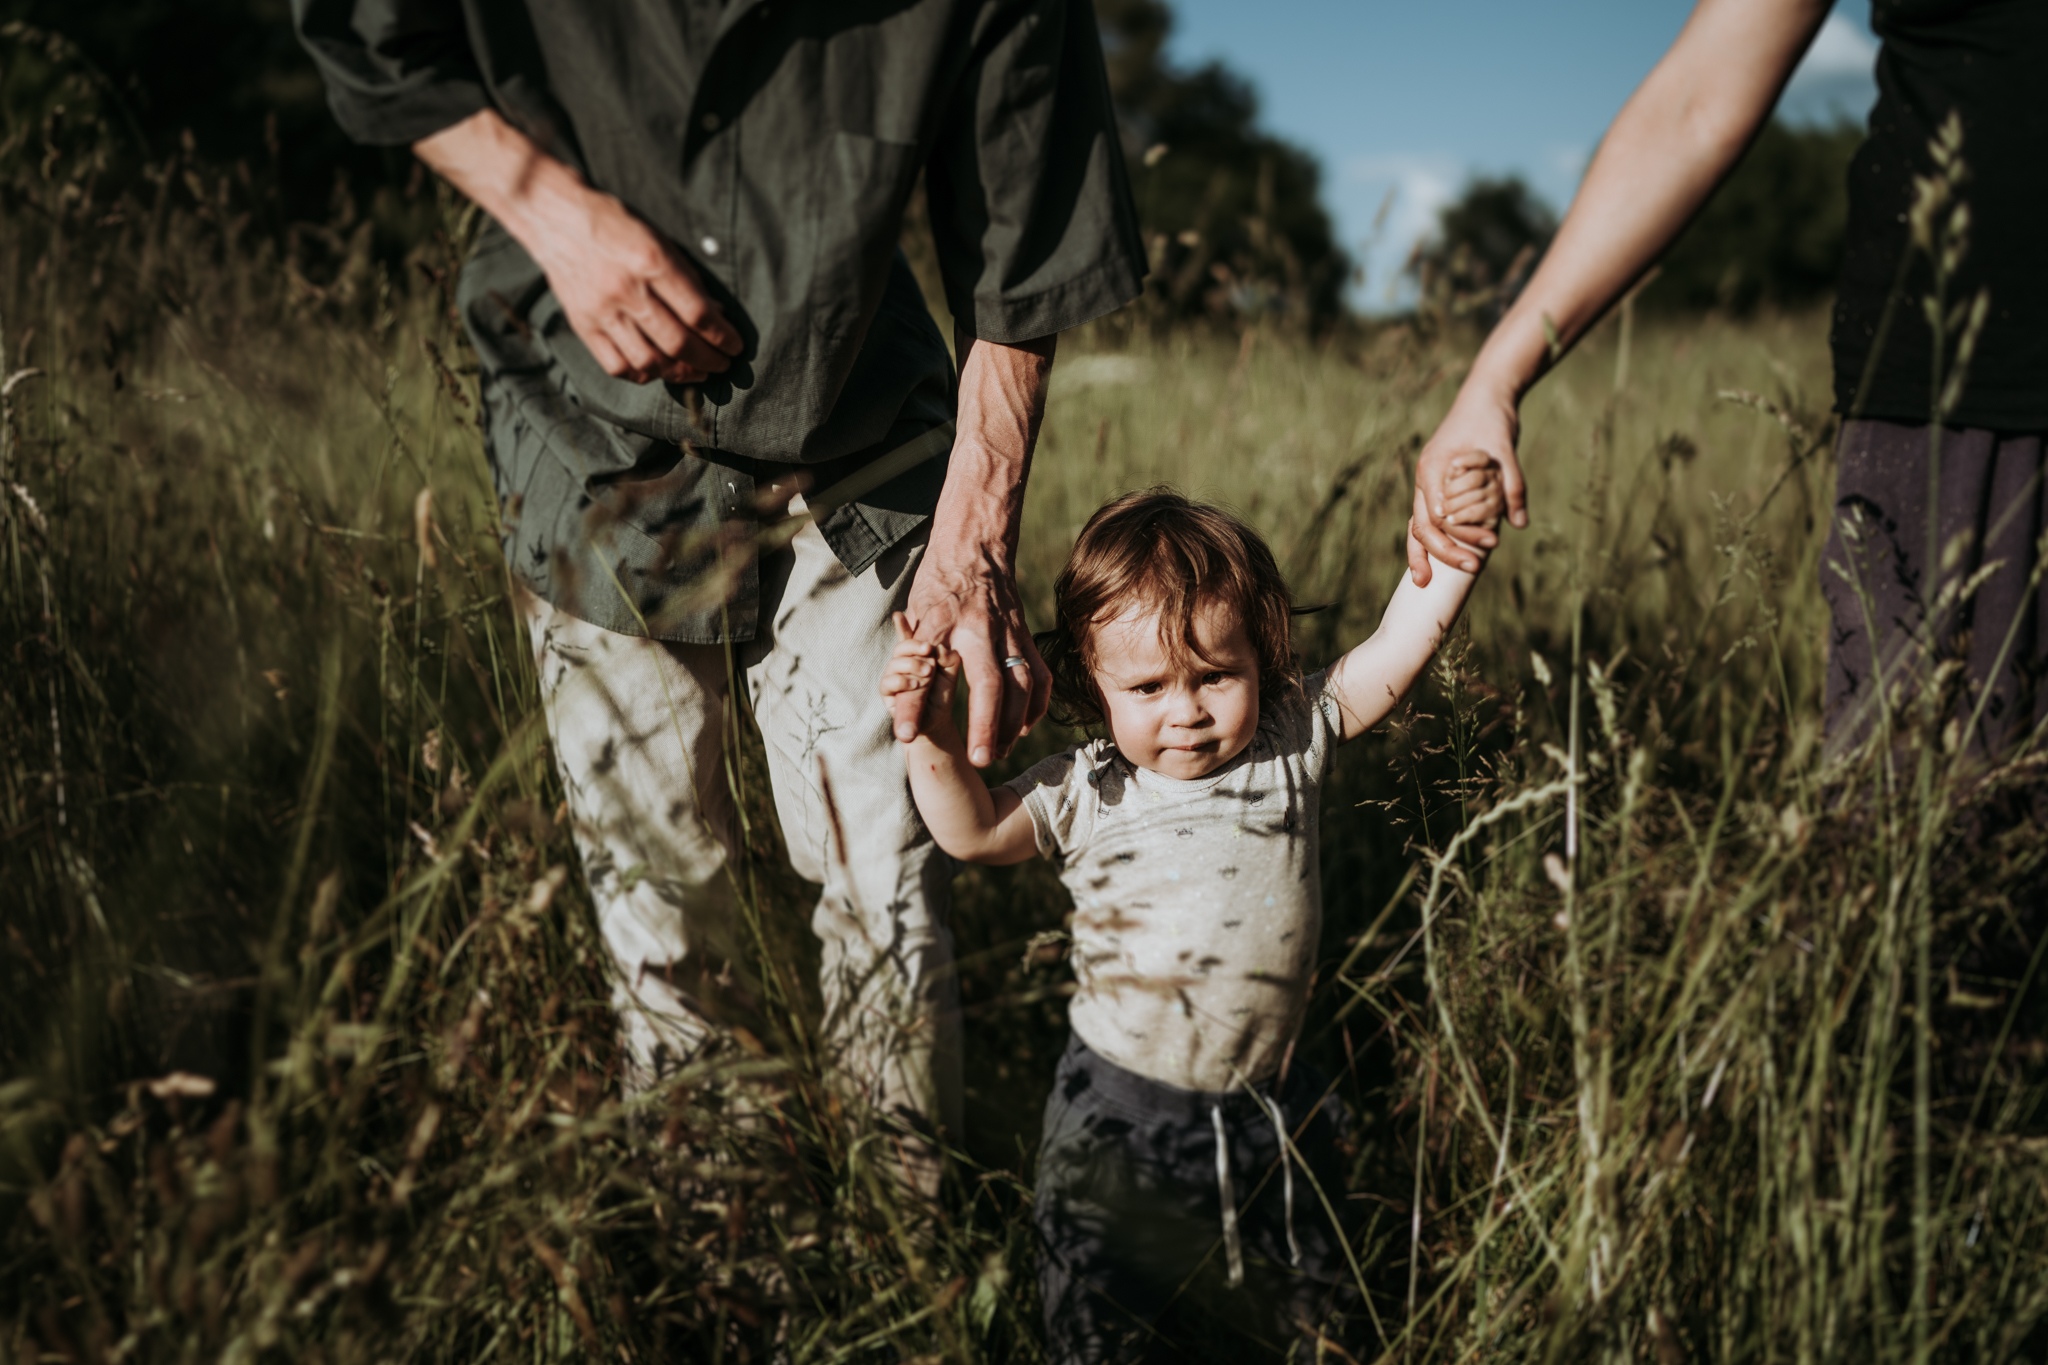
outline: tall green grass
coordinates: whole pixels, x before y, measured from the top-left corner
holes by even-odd
[[[1047,868],[963,874],[955,915],[968,1028],[969,1123],[944,1217],[901,1209],[873,1137],[819,1078],[806,890],[781,868],[755,751],[741,762],[769,1026],[644,1100],[622,1104],[604,978],[501,560],[465,358],[446,300],[465,225],[456,205],[415,197],[374,211],[443,225],[401,264],[373,253],[372,214],[261,234],[262,183],[179,162],[116,194],[101,141],[46,122],[8,149],[0,254],[0,1316],[0,1357],[26,1360],[1031,1360],[1037,1355],[1028,1200],[1037,1114],[1063,1034],[1065,971],[1035,939],[1066,912]],[[1328,1359],[1903,1360],[2024,1360],[2048,1354],[2039,944],[2040,835],[1999,812],[2033,777],[2027,761],[1967,782],[1949,775],[1935,710],[1902,696],[1895,743],[1824,772],[1816,716],[1827,625],[1816,586],[1832,481],[1822,318],[1654,325],[1597,336],[1530,401],[1525,446],[1535,523],[1499,551],[1428,688],[1396,722],[1344,752],[1324,800],[1326,943],[1303,1054],[1336,1078],[1357,1119],[1346,1189],[1319,1192],[1346,1223],[1363,1298]],[[1072,533],[1106,495],[1163,480],[1238,506],[1268,533],[1311,615],[1300,642],[1314,664],[1368,633],[1399,572],[1411,457],[1456,388],[1470,340],[1389,329],[1322,345],[1267,331],[1153,337],[1108,326],[1065,342],[1028,506],[1022,577],[1038,618]]]

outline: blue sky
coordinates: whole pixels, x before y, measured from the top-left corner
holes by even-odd
[[[1366,280],[1354,303],[1384,309],[1410,246],[1433,223],[1435,210],[1473,175],[1518,172],[1560,211],[1569,200],[1587,158],[1614,114],[1679,31],[1692,5],[1676,0],[1171,0],[1178,19],[1169,52],[1185,66],[1216,58],[1251,79],[1259,94],[1264,126],[1314,151],[1324,166],[1324,194],[1345,245],[1366,264]],[[1860,122],[1875,95],[1867,0],[1848,0],[1835,10],[1788,91],[1780,112],[1800,122],[1845,114]]]

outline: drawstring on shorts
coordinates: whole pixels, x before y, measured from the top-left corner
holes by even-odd
[[[1279,1145],[1283,1179],[1284,1223],[1291,1267],[1300,1268],[1301,1252],[1294,1229],[1294,1192],[1292,1146],[1288,1133],[1284,1110],[1277,1100],[1259,1096],[1267,1107],[1274,1125]]]
[[[1212,1104],[1212,1116],[1216,1138],[1216,1162],[1221,1215],[1228,1271],[1228,1283],[1233,1288],[1241,1286],[1243,1279],[1242,1253],[1234,1193],[1230,1171],[1227,1132],[1220,1104]]]
[[[1216,1142],[1217,1180],[1229,1284],[1233,1288],[1241,1286],[1243,1279],[1243,1259],[1234,1189],[1230,1171],[1227,1129],[1219,1102],[1211,1106]],[[1301,1252],[1294,1228],[1294,1188],[1291,1149],[1284,1112],[1277,1100],[1269,1099],[1254,1088],[1248,1087],[1273,1125],[1278,1139],[1283,1182],[1284,1224],[1291,1266],[1298,1268],[1301,1263]]]

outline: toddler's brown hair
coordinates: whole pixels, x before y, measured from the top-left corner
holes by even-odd
[[[1055,625],[1034,639],[1053,677],[1053,715],[1064,724],[1101,724],[1105,712],[1094,682],[1093,626],[1116,618],[1133,605],[1157,610],[1165,626],[1165,644],[1176,665],[1202,659],[1195,637],[1195,617],[1200,608],[1215,605],[1234,611],[1242,618],[1259,664],[1262,700],[1300,681],[1290,637],[1291,598],[1284,578],[1264,538],[1236,516],[1162,486],[1117,497],[1098,510],[1083,528],[1055,585]]]

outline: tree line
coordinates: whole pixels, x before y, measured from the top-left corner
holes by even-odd
[[[287,0],[137,0],[80,7],[67,0],[5,0],[0,9],[0,143],[31,153],[53,115],[79,117],[77,89],[65,86],[48,49],[49,35],[61,35],[98,78],[93,86],[134,174],[184,148],[219,165],[248,167],[273,228],[367,220],[379,251],[401,257],[427,217],[404,202],[419,197],[423,178],[404,151],[350,144],[328,115],[318,75],[293,38]],[[1319,331],[1346,317],[1346,290],[1360,277],[1322,199],[1321,169],[1311,153],[1262,127],[1252,84],[1219,60],[1184,68],[1168,55],[1174,15],[1168,0],[1094,0],[1152,270],[1143,309],[1157,320],[1273,318]],[[1747,309],[1808,304],[1830,292],[1846,219],[1846,163],[1858,137],[1854,128],[1800,129],[1773,122],[1678,246],[1643,301],[1667,309]],[[1489,312],[1523,280],[1556,229],[1556,212],[1517,178],[1478,178],[1439,213],[1436,228],[1407,262],[1422,308],[1444,314]]]
[[[1796,127],[1774,119],[1765,125],[1739,165],[1674,246],[1641,296],[1641,305],[1654,310],[1751,312],[1760,307],[1798,307],[1824,299],[1832,294],[1846,230],[1848,164],[1863,136],[1856,126]],[[1436,231],[1417,246],[1405,268],[1416,279],[1423,309],[1442,315],[1494,312],[1526,279],[1559,227],[1555,212],[1518,177],[1477,178],[1439,212]]]

